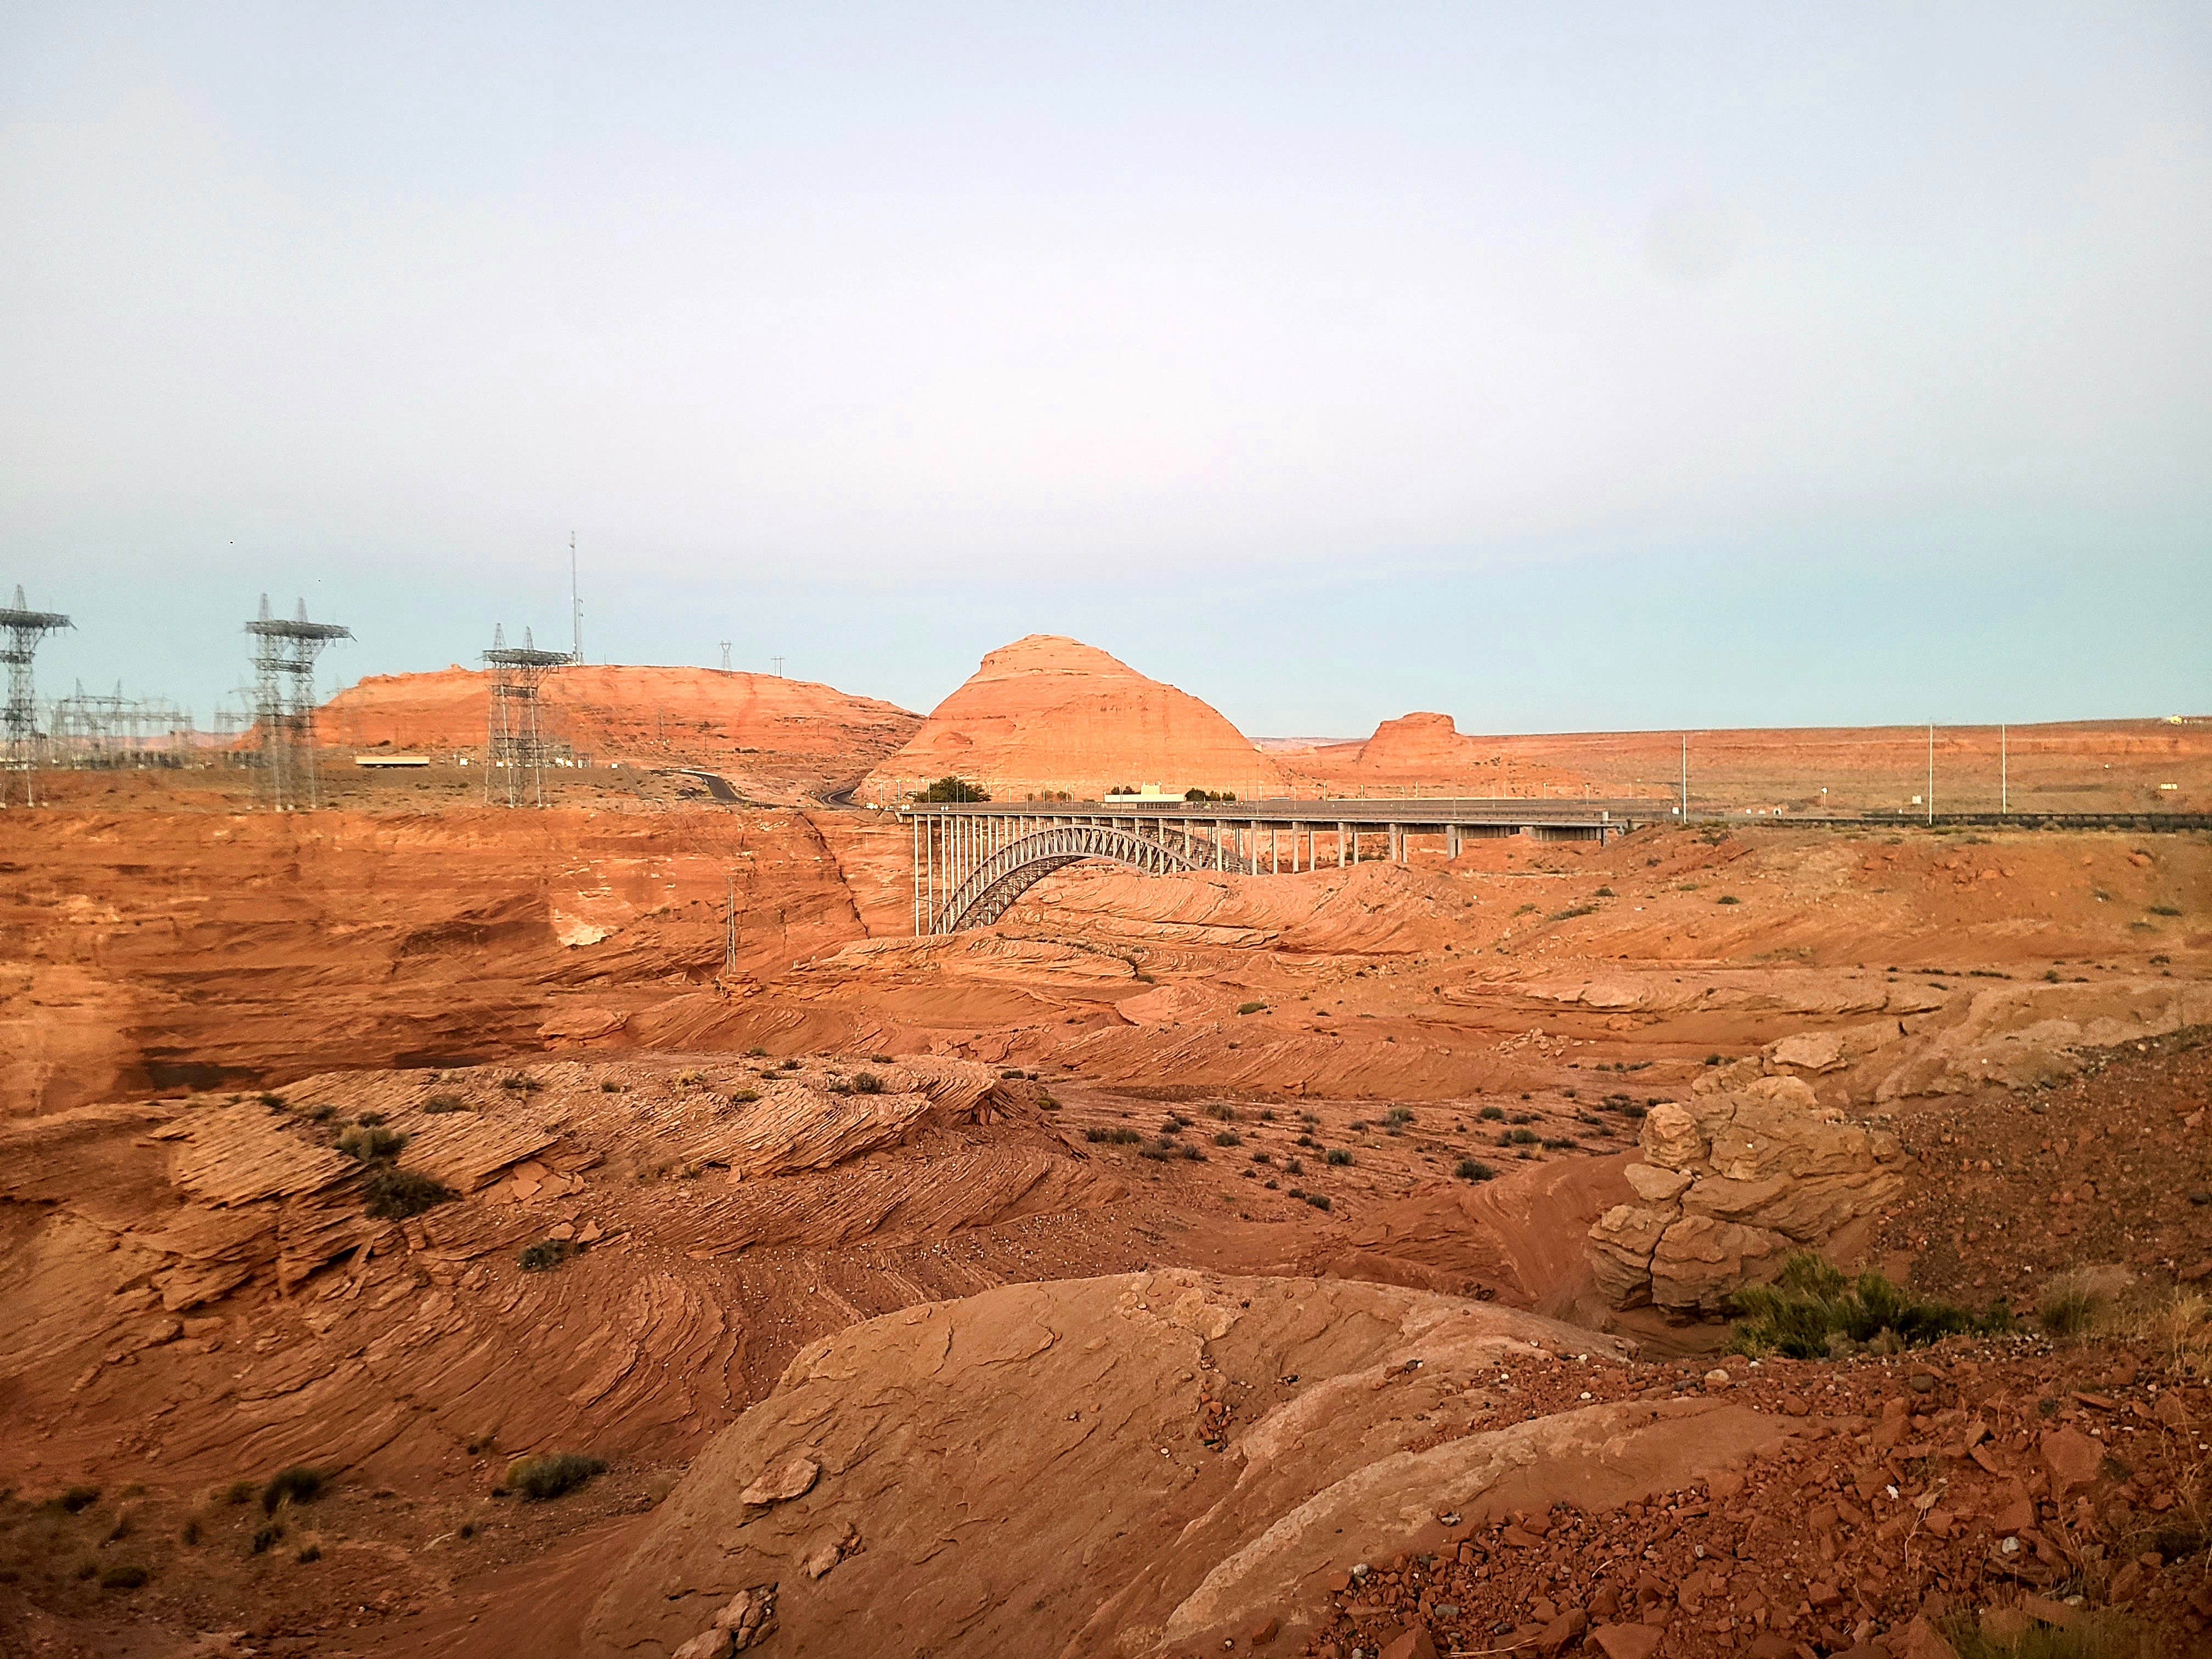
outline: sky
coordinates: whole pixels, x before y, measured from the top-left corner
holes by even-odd
[[[356,630],[325,658],[329,684],[477,659],[496,623],[566,646],[569,534],[576,535],[590,660],[769,667],[927,710],[995,647],[1030,631],[1072,634],[1210,701],[1253,735],[1358,735],[1410,708],[1446,710],[1468,732],[2059,719],[2212,711],[2212,9],[2178,5],[1370,6],[118,5],[18,0],[0,15],[0,586],[76,619],[40,657],[42,695],[80,679],[210,708],[246,677],[244,623],[263,592]]]

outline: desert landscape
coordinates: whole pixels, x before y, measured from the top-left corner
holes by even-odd
[[[2212,7],[2183,4],[975,6],[28,4],[0,33],[0,1659],[2212,1659]]]
[[[2212,1633],[2212,836],[2199,830],[1966,827],[1880,817],[1885,733],[1702,733],[1705,805],[1604,842],[1517,834],[1267,876],[1076,863],[1034,886],[991,928],[915,935],[908,795],[948,775],[1045,811],[1075,793],[1667,798],[1662,738],[1463,738],[1449,715],[1411,714],[1361,744],[1255,744],[1206,704],[1076,641],[1031,636],[995,653],[932,714],[769,677],[603,666],[548,678],[547,715],[579,764],[551,768],[544,809],[484,805],[486,675],[465,670],[364,680],[320,712],[321,811],[260,811],[253,744],[192,769],[50,770],[36,810],[7,814],[0,972],[0,1391],[11,1426],[0,1480],[0,1626],[9,1651],[58,1655],[1215,1654],[1942,1655],[2094,1636],[2101,1653],[2184,1654]],[[2018,784],[2137,811],[2147,795],[2203,799],[2212,722],[2015,729]],[[1760,809],[1815,772],[1869,817],[1808,825]],[[432,762],[402,774],[350,763],[398,751]]]

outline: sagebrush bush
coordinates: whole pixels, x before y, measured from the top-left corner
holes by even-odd
[[[412,1217],[453,1199],[454,1192],[428,1176],[383,1163],[373,1169],[362,1184],[368,1214],[378,1218],[399,1219]]]
[[[362,1161],[371,1161],[392,1158],[405,1146],[407,1137],[400,1132],[378,1125],[364,1126],[358,1125],[343,1131],[336,1143],[339,1151]]]
[[[546,1239],[532,1244],[522,1251],[519,1259],[521,1268],[526,1272],[542,1272],[559,1267],[582,1248],[568,1239]]]
[[[578,1488],[605,1470],[606,1464],[599,1458],[575,1453],[560,1452],[540,1454],[519,1459],[508,1467],[504,1484],[528,1501],[545,1501]]]
[[[441,1092],[428,1097],[422,1107],[424,1113],[431,1115],[441,1115],[461,1112],[468,1109],[467,1103],[461,1096],[449,1092]]]
[[[260,1496],[264,1513],[273,1514],[283,1502],[307,1503],[322,1495],[330,1482],[326,1472],[307,1465],[294,1465],[281,1470],[263,1486]]]
[[[1328,1151],[1326,1154],[1326,1163],[1330,1165],[1340,1166],[1352,1164],[1354,1161],[1353,1155],[1348,1149],[1336,1148]]]
[[[1481,1182],[1494,1179],[1497,1172],[1491,1165],[1476,1159],[1469,1158],[1461,1160],[1455,1168],[1455,1174],[1457,1178],[1474,1182]]]
[[[1921,1346],[1952,1334],[2001,1329],[2010,1322],[2000,1310],[1979,1316],[1948,1302],[1915,1299],[1877,1273],[1869,1272],[1853,1280],[1814,1252],[1792,1254],[1772,1285],[1744,1286],[1732,1298],[1738,1316],[1733,1344],[1739,1352],[1755,1355],[1772,1352],[1796,1359],[1826,1358],[1839,1346],[1888,1340],[1899,1346]]]

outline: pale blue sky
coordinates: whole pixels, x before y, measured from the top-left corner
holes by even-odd
[[[564,638],[567,532],[580,532],[593,658],[712,665],[726,636],[737,658],[927,708],[994,646],[1027,631],[1072,632],[1212,700],[1250,732],[1356,733],[1412,707],[1447,708],[1468,731],[2212,713],[2212,15],[2200,5],[1780,8],[1361,7],[106,6],[75,0],[0,18],[0,579],[80,621],[41,660],[46,690],[78,674],[207,704],[243,673],[242,622],[262,587],[354,625],[333,678],[472,660],[496,621]]]

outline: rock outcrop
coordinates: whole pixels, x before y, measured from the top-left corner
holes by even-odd
[[[1903,1188],[1903,1152],[1893,1133],[1847,1122],[1839,1112],[1820,1107],[1809,1085],[1793,1076],[1759,1076],[1757,1061],[1746,1061],[1701,1080],[1687,1103],[1659,1104],[1644,1119],[1642,1161],[1625,1171],[1638,1199],[1609,1210],[1589,1231],[1589,1245],[1595,1286],[1617,1307],[1650,1304],[1680,1313],[1717,1310],[1736,1287],[1772,1277],[1791,1251],[1825,1245],[1847,1224],[1875,1209]]]
[[[1335,791],[1420,789],[1426,793],[1449,793],[1476,796],[1534,796],[1579,793],[1587,780],[1579,773],[1510,753],[1506,742],[1460,734],[1451,714],[1417,711],[1379,724],[1374,734],[1363,742],[1324,744],[1282,754],[1285,771]]]
[[[1796,1423],[1719,1400],[1575,1400],[1622,1359],[1617,1342],[1525,1313],[1387,1285],[1173,1272],[1021,1285],[871,1319],[802,1350],[767,1400],[744,1413],[696,1460],[593,1607],[581,1651],[592,1659],[729,1650],[715,1643],[736,1596],[773,1586],[780,1652],[1156,1655],[1244,1650],[1260,1629],[1277,1651],[1300,1652],[1328,1595],[1398,1553],[1445,1550],[1481,1520],[1566,1501],[1594,1510],[1670,1490],[1792,1435]],[[798,1461],[821,1472],[799,1494],[765,1505],[757,1486]],[[1535,1407],[1529,1392],[1553,1370],[1572,1371],[1557,1408]]]
[[[1052,791],[1094,800],[1115,786],[1159,784],[1176,795],[1194,786],[1249,797],[1280,793],[1281,772],[1220,714],[1194,696],[1142,675],[1104,652],[1063,636],[1030,635],[988,654],[973,676],[938,706],[900,750],[877,766],[860,789],[861,798],[889,799],[939,777],[954,774],[980,783],[998,799]]]
[[[849,695],[827,685],[773,675],[665,666],[599,665],[563,669],[546,676],[540,691],[545,721],[556,740],[599,757],[681,758],[726,765],[739,750],[816,763],[823,771],[850,777],[914,733],[919,717],[885,702]],[[366,677],[331,698],[319,713],[318,730],[325,742],[362,748],[479,750],[486,740],[491,675],[457,665],[430,672]]]

